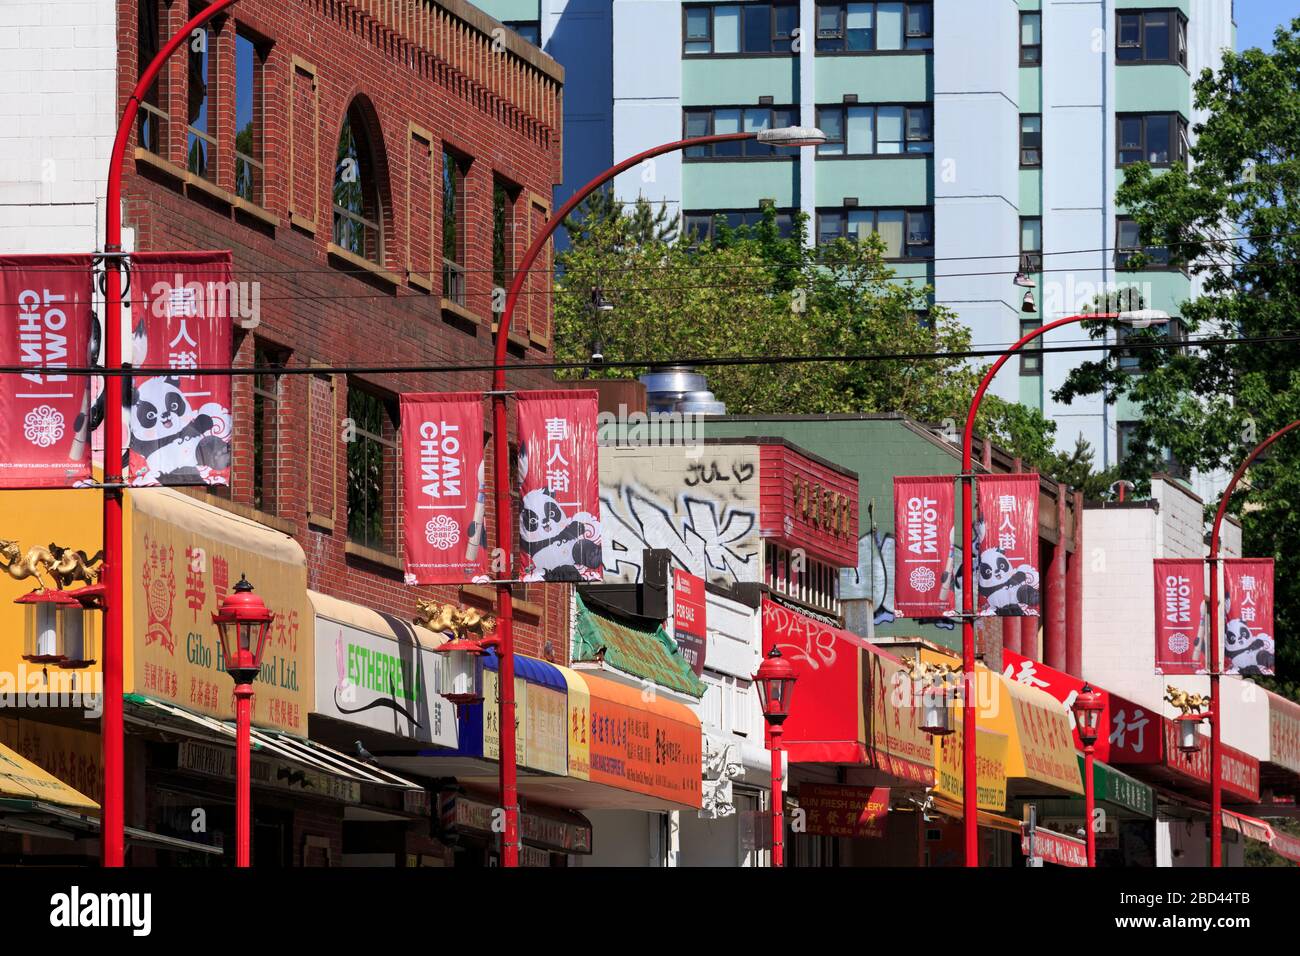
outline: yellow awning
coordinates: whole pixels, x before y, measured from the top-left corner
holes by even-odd
[[[1021,833],[1021,825],[1019,821],[1001,814],[980,810],[977,815],[977,826],[1006,831],[1017,834]],[[933,799],[936,810],[948,817],[960,820],[963,816],[963,809],[961,803],[950,800],[941,796],[935,795]]]
[[[1027,780],[1065,793],[1083,794],[1083,787],[1074,745],[1070,717],[1064,705],[1045,692],[1007,679],[982,665],[977,665],[975,696],[977,708],[977,727],[1006,735],[1009,739],[1006,768],[1007,780]],[[953,658],[922,647],[919,652],[923,661],[938,664],[953,664]]]
[[[100,806],[93,800],[59,780],[10,748],[0,745],[0,796],[39,801],[84,810],[97,812]]]

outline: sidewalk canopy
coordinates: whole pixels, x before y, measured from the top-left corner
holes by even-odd
[[[588,606],[581,596],[575,595],[577,613],[573,636],[573,664],[600,661],[624,673],[651,681],[660,686],[697,698],[702,697],[708,686],[697,677],[673,640],[660,625],[637,626],[633,621]]]

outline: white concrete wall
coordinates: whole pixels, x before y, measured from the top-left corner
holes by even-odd
[[[663,814],[629,810],[587,810],[583,813],[592,823],[592,838],[593,852],[589,855],[572,855],[569,859],[579,866],[608,867],[659,867],[665,865],[658,852],[658,833],[663,824]]]
[[[109,152],[117,123],[116,90],[116,5],[110,0],[5,0],[0,5],[0,252],[93,252],[102,240],[103,208]]]
[[[613,155],[617,162],[659,144],[675,141],[682,137],[681,13],[679,0],[612,0],[614,51],[628,51],[613,58]],[[671,217],[679,216],[682,191],[681,152],[670,152],[624,173],[614,181],[618,197],[629,200],[642,196],[654,203],[667,203]]]

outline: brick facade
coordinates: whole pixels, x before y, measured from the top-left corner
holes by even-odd
[[[208,177],[187,171],[188,56],[184,48],[173,56],[160,81],[157,104],[168,116],[157,151],[140,149],[138,125],[127,151],[124,221],[139,250],[230,248],[236,280],[260,283],[260,320],[254,329],[236,327],[234,365],[252,367],[255,348],[272,349],[292,368],[490,362],[492,352],[493,182],[500,181],[513,192],[510,258],[518,262],[526,240],[548,215],[552,185],[560,179],[561,71],[549,59],[461,0],[292,0],[242,0],[210,25],[208,43],[208,131],[217,140]],[[347,448],[348,389],[361,388],[395,404],[400,392],[489,389],[491,372],[433,374],[290,374],[279,376],[274,486],[254,516],[295,536],[308,555],[309,587],[409,620],[418,597],[491,605],[490,590],[413,588],[402,583],[398,460],[390,450],[384,457],[381,548],[349,546]],[[335,245],[333,198],[336,151],[345,115],[368,144],[360,172],[377,197],[382,249],[370,261]],[[258,53],[253,101],[262,108],[255,151],[266,172],[255,202],[237,196],[235,154],[236,35],[252,40]],[[520,652],[565,661],[568,588],[533,586],[521,595],[517,640]],[[442,164],[445,150],[467,164],[459,214],[465,283],[463,305],[443,298]],[[528,285],[512,329],[511,361],[550,360],[549,284],[540,272]],[[240,510],[254,508],[252,379],[235,377],[235,464],[230,498]],[[119,0],[118,97],[123,107],[137,74],[139,0]],[[190,13],[185,0],[159,1],[161,38],[176,34]],[[548,374],[512,373],[513,387],[546,387]],[[383,435],[396,441],[395,422],[386,422]],[[495,528],[489,490],[489,528]]]

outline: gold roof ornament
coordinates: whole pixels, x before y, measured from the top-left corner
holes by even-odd
[[[1199,715],[1204,710],[1208,710],[1210,703],[1210,697],[1199,694],[1192,694],[1168,684],[1166,690],[1165,700],[1181,711],[1184,717],[1192,714]]]
[[[54,590],[62,591],[75,581],[81,581],[88,585],[97,584],[101,574],[104,555],[102,549],[90,557],[85,551],[65,548],[52,543],[47,546],[33,545],[24,553],[16,540],[0,539],[0,569],[16,580],[35,578],[40,591],[48,589],[47,576],[54,584]]]
[[[483,615],[476,607],[461,608],[454,604],[425,600],[417,600],[417,615],[413,621],[435,632],[447,634],[458,640],[469,638],[481,638],[489,632],[495,629],[496,621],[494,617]]]

